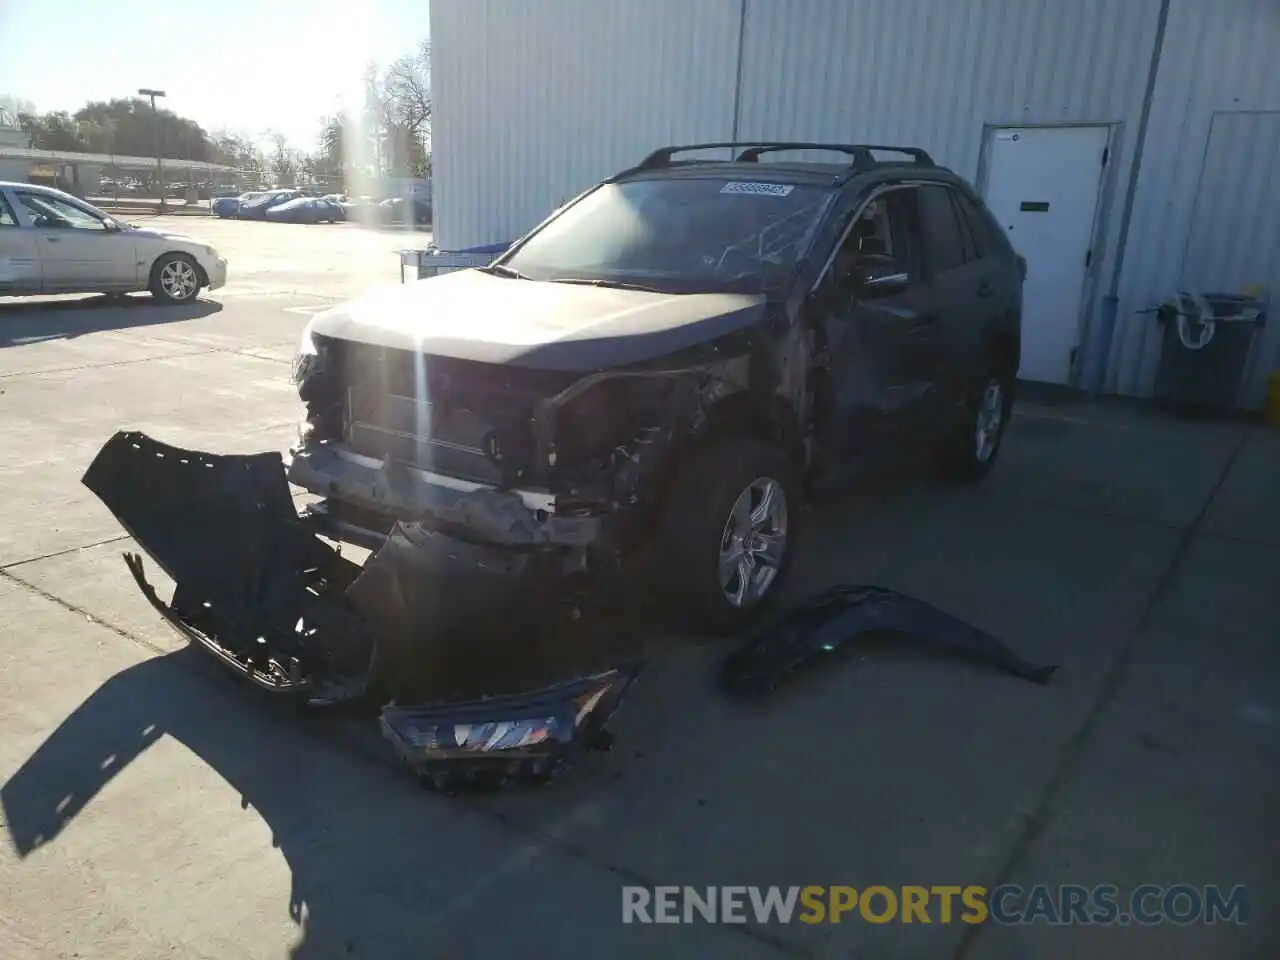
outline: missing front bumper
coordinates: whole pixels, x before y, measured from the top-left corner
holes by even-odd
[[[402,704],[433,703],[432,708],[388,707],[383,730],[402,753],[417,716],[465,715],[475,722],[505,723],[513,701],[490,699],[495,695],[554,702],[577,684],[609,675],[608,666],[552,649],[568,585],[555,549],[517,550],[467,542],[415,526],[398,525],[362,568],[317,537],[297,516],[279,454],[220,456],[172,447],[137,432],[121,432],[105,444],[82,479],[176,585],[166,603],[147,580],[140,555],[126,554],[126,563],[146,598],[175,630],[256,687],[320,706],[376,695]],[[479,767],[517,767],[537,775],[554,766],[562,755],[597,738],[620,695],[597,698],[583,717],[567,726],[559,706],[554,737],[481,752]],[[414,769],[447,778],[477,769],[476,755],[430,749],[413,752]],[[624,692],[631,680],[608,687]]]
[[[597,541],[601,532],[600,516],[558,516],[556,497],[544,491],[502,490],[387,459],[379,459],[359,454],[337,443],[305,445],[294,452],[287,467],[287,480],[313,493],[390,517],[427,519],[473,530],[490,542],[513,545],[585,546]]]

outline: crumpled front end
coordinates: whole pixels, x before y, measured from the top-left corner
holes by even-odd
[[[555,548],[512,551],[465,541],[415,524],[398,524],[363,567],[345,558],[298,517],[279,454],[215,455],[168,446],[138,432],[120,432],[103,447],[82,479],[175,584],[167,603],[147,580],[140,556],[126,555],[128,567],[150,602],[176,630],[257,687],[320,706],[374,695],[400,704],[384,713],[384,730],[399,749],[412,741],[416,703],[434,704],[424,716],[464,714],[470,723],[512,723],[507,702],[472,699],[538,693],[543,700],[609,673],[609,665],[594,661],[610,644],[555,651],[558,626],[576,611]],[[521,758],[539,761],[517,767],[539,775],[569,752],[597,741],[619,698],[600,696],[571,724],[567,707],[555,706],[545,737],[520,741],[500,738],[483,751],[486,762],[516,749]],[[470,754],[432,748],[414,753],[414,768],[433,779],[476,767]]]
[[[424,521],[478,541],[506,547],[557,546],[570,548],[569,566],[626,551],[646,525],[647,512],[659,496],[677,446],[695,426],[704,410],[723,394],[746,387],[746,361],[715,356],[670,367],[611,369],[587,374],[463,360],[328,338],[306,333],[293,376],[307,411],[301,434],[287,466],[289,481],[325,499],[309,511],[319,530],[361,545],[377,545],[396,521]]]

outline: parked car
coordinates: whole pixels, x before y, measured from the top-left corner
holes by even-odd
[[[432,210],[429,202],[419,198],[394,197],[382,200],[378,205],[380,217],[383,222],[391,224],[404,224],[418,226],[430,225],[432,221]]]
[[[266,219],[267,210],[303,196],[301,191],[294,189],[279,189],[264,192],[250,199],[241,201],[235,214],[237,219]]]
[[[221,218],[234,218],[238,216],[241,205],[266,195],[264,191],[252,191],[233,196],[216,197],[211,204],[211,213]]]
[[[314,224],[323,222],[332,223],[345,219],[345,215],[340,205],[334,203],[324,198],[302,196],[269,207],[265,212],[265,219],[280,222],[305,223]]]
[[[332,204],[336,209],[339,215],[340,220],[354,219],[356,207],[352,200],[344,194],[329,194],[321,198]]]
[[[119,221],[88,203],[56,189],[24,183],[0,182],[0,295],[79,293],[121,293],[150,290],[158,300],[174,304],[194,300],[201,288],[216,289],[226,283],[227,261],[211,246],[192,238],[162,230],[141,228]]]

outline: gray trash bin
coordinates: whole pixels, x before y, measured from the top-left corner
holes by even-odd
[[[1265,323],[1264,304],[1255,298],[1232,294],[1180,294],[1158,308],[1157,316],[1163,330],[1162,352],[1155,387],[1155,397],[1168,407],[1187,413],[1203,411],[1224,412],[1235,408],[1256,331]]]

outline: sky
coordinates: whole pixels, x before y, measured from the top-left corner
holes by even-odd
[[[427,0],[222,0],[186,5],[168,0],[129,0],[125,3],[83,0],[0,0],[0,94],[33,102],[38,111],[77,110],[87,102],[132,95],[141,87],[165,90],[164,106],[212,131],[225,128],[265,143],[271,130],[283,133],[293,148],[313,150],[324,118],[358,95],[360,74],[371,59],[385,63],[412,51],[429,33]]]

